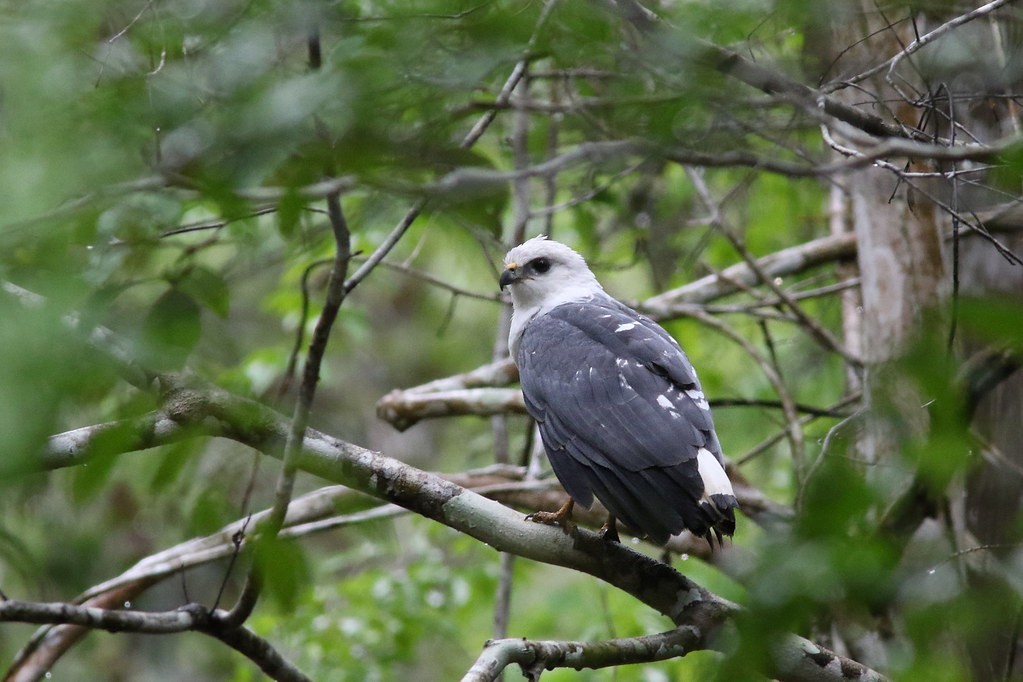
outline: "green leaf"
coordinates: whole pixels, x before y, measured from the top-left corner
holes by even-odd
[[[75,468],[72,480],[72,494],[76,502],[83,502],[93,498],[103,489],[109,481],[118,457],[116,454],[103,454],[91,458],[80,466]]]
[[[187,467],[190,462],[194,461],[195,446],[191,443],[180,443],[163,448],[157,468],[150,481],[149,488],[151,492],[156,493],[165,491],[174,483],[181,478],[182,473]]]
[[[300,545],[292,541],[279,538],[262,538],[257,540],[254,547],[256,564],[261,576],[266,593],[284,610],[288,612],[293,611],[303,587],[308,583],[311,574],[305,553]]]
[[[218,273],[205,267],[198,266],[191,269],[184,278],[176,283],[178,290],[192,297],[194,301],[213,312],[219,317],[226,318],[229,312],[230,302],[230,291],[223,277]]]
[[[975,299],[963,298],[959,304],[959,319],[964,329],[987,340],[1002,344],[1014,349],[1018,352],[1023,352],[1023,306],[1016,301],[1001,299]]]
[[[216,531],[236,516],[237,510],[224,495],[224,489],[220,487],[210,487],[202,490],[198,495],[190,511],[190,516],[188,522],[188,532],[193,535],[205,535]]]
[[[279,202],[276,213],[277,219],[277,226],[281,236],[287,239],[294,237],[298,227],[300,218],[307,202],[296,192],[288,192],[284,198]]]
[[[129,422],[122,422],[120,425],[101,431],[91,439],[85,461],[80,466],[75,468],[72,483],[72,493],[76,501],[81,502],[95,497],[107,484],[121,453],[125,450],[125,445],[135,441],[134,426]]]
[[[143,361],[154,368],[177,368],[182,366],[199,339],[201,332],[200,308],[193,297],[176,288],[171,288],[156,301],[143,322],[141,336]]]

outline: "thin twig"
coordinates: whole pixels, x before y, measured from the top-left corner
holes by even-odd
[[[911,42],[890,58],[863,72],[835,83],[822,87],[821,91],[825,93],[832,93],[849,86],[863,81],[887,69],[890,75],[901,60],[954,29],[977,18],[987,15],[1005,5],[1010,4],[1016,0],[994,0],[963,14],[959,15]]]
[[[297,400],[284,448],[281,470],[274,493],[274,502],[271,512],[258,530],[260,542],[276,538],[284,524],[292,494],[305,432],[307,428],[320,376],[320,369],[335,321],[347,294],[346,279],[351,253],[350,231],[340,203],[340,189],[326,196],[326,202],[335,249],[333,262],[327,285],[325,301],[310,341]],[[222,617],[222,626],[229,630],[243,624],[254,609],[260,593],[262,580],[260,562],[256,561],[252,565],[241,593],[234,607]],[[319,68],[319,35],[317,27],[312,27],[309,38],[309,51],[312,68]],[[331,176],[333,168],[327,167],[326,173]]]
[[[852,366],[859,366],[863,363],[858,358],[854,358],[831,333],[805,312],[800,305],[769,276],[762,270],[756,258],[749,252],[744,243],[725,221],[716,202],[712,198],[701,174],[693,169],[687,168],[687,173],[693,185],[712,217],[711,221],[728,240],[755,274],[760,282],[769,288],[797,317],[802,325],[814,339],[826,349],[836,353]]]
[[[823,441],[820,452],[817,457],[810,465],[802,482],[802,485],[797,488],[794,506],[798,510],[802,508],[804,496],[806,490],[809,482],[813,475],[829,456],[833,441],[836,436],[842,429],[862,418],[865,410],[862,408],[851,415],[841,420],[830,428]]]
[[[410,277],[447,291],[457,296],[492,302],[503,302],[501,294],[496,292],[488,294],[456,286],[427,272],[413,268],[405,263],[397,263],[384,260],[377,263],[380,267],[404,274]],[[358,256],[353,256],[353,262],[363,262],[365,258]]]
[[[331,259],[321,259],[309,264],[303,271],[300,281],[300,293],[301,297],[299,317],[295,332],[295,337],[285,370],[281,378],[276,397],[278,401],[283,400],[290,392],[295,376],[300,354],[305,342],[305,330],[309,314],[309,303],[310,299],[309,282],[314,271],[318,268],[332,263]]]

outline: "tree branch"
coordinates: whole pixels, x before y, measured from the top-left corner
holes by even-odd
[[[716,227],[726,237],[760,283],[772,291],[796,317],[800,325],[827,350],[833,351],[854,367],[862,365],[859,359],[853,357],[832,334],[804,311],[800,305],[786,292],[760,266],[758,261],[747,248],[744,241],[740,238],[726,221],[721,212],[719,204],[713,198],[702,176],[692,168],[686,168],[687,174],[701,200],[711,215],[710,224]]]
[[[635,308],[661,321],[686,315],[693,305],[707,302],[740,291],[739,282],[747,286],[755,286],[759,280],[758,274],[744,261],[726,268],[719,274],[712,274],[683,286],[634,304]],[[756,261],[763,274],[771,278],[787,276],[826,263],[854,258],[856,254],[856,240],[854,234],[849,233],[821,238],[781,250],[763,257]]]
[[[273,679],[288,682],[310,682],[310,679],[284,658],[270,643],[243,627],[222,628],[220,623],[226,620],[226,614],[214,614],[201,605],[190,604],[173,611],[158,612],[131,611],[81,606],[65,603],[45,603],[14,600],[0,600],[0,621],[48,624],[69,624],[112,632],[129,632],[149,634],[169,634],[190,631],[201,632],[224,642],[250,659]]]
[[[488,641],[479,657],[463,678],[461,682],[493,682],[505,668],[513,664],[519,665],[525,678],[538,681],[542,671],[558,668],[572,668],[576,670],[660,661],[683,656],[692,651],[700,649],[701,628],[684,626],[662,633],[639,637],[614,639],[597,642],[567,641],[535,641],[523,639],[504,639]]]
[[[977,18],[987,15],[1005,5],[1011,4],[1014,0],[993,0],[993,1],[953,18],[929,32],[915,39],[892,57],[861,73],[821,88],[823,93],[831,93],[851,86],[861,82],[887,69],[889,76],[894,69],[901,60],[954,29]]]
[[[652,12],[635,0],[606,0],[605,4],[644,34],[649,35],[657,31],[674,31],[675,36],[659,36],[662,45],[681,44],[701,51],[699,58],[703,63],[721,72],[765,93],[782,95],[808,107],[821,108],[829,115],[846,122],[877,137],[916,137],[901,128],[887,123],[880,117],[844,103],[791,78],[785,74],[748,60],[734,51],[692,36],[667,26]],[[677,59],[691,61],[686,54],[680,54]]]
[[[326,480],[339,482],[439,522],[504,552],[586,573],[619,588],[672,620],[676,624],[700,627],[701,646],[705,647],[714,630],[739,608],[701,587],[669,566],[620,544],[608,543],[594,533],[580,528],[570,537],[558,529],[524,521],[522,514],[444,479],[309,428],[295,466]],[[268,407],[214,387],[180,386],[168,393],[164,413],[178,425],[180,437],[196,437],[200,432],[232,438],[270,455],[280,458],[292,421]],[[839,670],[810,678],[803,675],[810,668],[801,668],[782,679],[844,679]],[[807,654],[789,643],[778,654],[797,661]],[[820,651],[806,640],[794,640]]]
[[[404,390],[392,390],[377,402],[377,416],[386,421],[399,430],[404,431],[422,420],[460,416],[487,417],[506,413],[527,414],[521,392],[518,388],[484,388],[429,392],[417,390],[423,387],[416,387]],[[710,399],[711,408],[750,407],[784,409],[783,402],[776,400],[729,398]],[[816,417],[840,417],[845,416],[831,408],[793,402],[793,410]],[[60,435],[59,443],[76,436],[75,431]],[[513,377],[505,383],[514,382]]]

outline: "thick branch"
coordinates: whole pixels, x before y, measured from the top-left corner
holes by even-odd
[[[592,532],[580,529],[570,538],[559,529],[526,522],[522,514],[441,478],[382,455],[313,430],[307,430],[297,467],[330,481],[342,483],[430,518],[505,552],[590,574],[628,593],[680,625],[701,624],[704,645],[714,629],[735,612],[737,606],[714,595],[669,566],[620,544],[608,543]],[[181,435],[195,435],[199,430],[232,438],[279,458],[291,420],[265,406],[215,388],[178,387],[169,394],[165,413],[181,427]],[[802,667],[782,679],[844,679],[838,670],[809,678]],[[779,650],[779,655],[796,661],[809,654],[789,643]]]
[[[402,432],[424,419],[466,415],[487,416],[515,413],[525,414],[525,405],[519,389],[477,388],[450,391],[422,392],[395,390],[382,397],[377,404],[377,415]]]
[[[301,469],[327,480],[344,484],[378,498],[386,500],[465,533],[503,551],[585,572],[610,582],[673,619],[678,617],[692,601],[708,600],[718,605],[725,613],[734,607],[716,598],[667,567],[621,546],[606,544],[594,534],[583,531],[570,540],[560,530],[524,521],[522,514],[435,475],[424,472],[387,457],[309,429],[296,464]],[[202,433],[230,438],[280,458],[291,421],[268,407],[213,387],[179,386],[169,392],[163,413],[150,421],[177,424],[176,430],[166,429],[163,435],[186,438]],[[77,460],[64,451],[52,459],[44,459],[43,466],[67,466]]]
[[[499,414],[527,414],[521,391],[517,388],[479,388],[430,392],[422,390],[426,385],[422,385],[403,390],[395,389],[384,396],[377,402],[377,416],[402,431],[425,419],[465,416],[487,417]],[[738,407],[783,409],[784,405],[778,400],[724,398],[709,401],[712,408]],[[807,404],[794,403],[794,411],[817,417],[829,417],[842,418],[844,414],[829,408],[823,408]],[[77,431],[52,437],[51,443],[58,443],[77,436]],[[510,375],[502,381],[508,385],[517,380],[516,376]],[[104,427],[98,425],[83,430],[87,431]]]
[[[185,422],[177,421],[166,410],[116,422],[98,424],[55,435],[50,438],[41,463],[43,469],[57,469],[81,464],[91,455],[96,444],[109,448],[109,441],[103,435],[114,431],[122,435],[117,442],[125,453],[177,442],[195,436],[197,432]],[[436,474],[442,478],[519,509],[556,511],[565,501],[565,494],[555,482],[535,481],[524,483],[525,470],[520,467],[497,465],[491,468],[460,474]],[[220,558],[234,551],[233,536],[246,523],[260,523],[267,512],[253,514],[250,520],[234,522],[208,537],[192,540],[144,559],[126,573],[85,593],[83,599],[143,577],[164,576],[181,569],[182,556],[194,557],[198,563]],[[290,528],[299,533],[302,525],[331,516],[338,500],[353,493],[352,489],[342,486],[321,488],[293,501],[285,523],[285,531]],[[791,509],[773,501],[748,483],[739,471],[730,467],[728,471],[744,514],[764,526],[791,516]],[[711,557],[706,542],[687,533],[671,542],[669,550],[707,558]],[[596,529],[606,520],[607,512],[596,503],[592,510],[576,509],[577,521]],[[206,421],[206,435],[231,436],[221,422]],[[499,389],[511,396],[516,396],[521,408],[521,392],[516,389]],[[152,424],[160,425],[157,431],[150,430]]]

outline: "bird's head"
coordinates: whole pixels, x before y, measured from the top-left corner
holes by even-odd
[[[510,290],[514,306],[518,310],[537,308],[549,309],[564,302],[581,299],[603,291],[581,255],[564,244],[540,236],[529,240],[509,251],[504,259],[504,268],[499,281],[502,290],[506,288]]]

